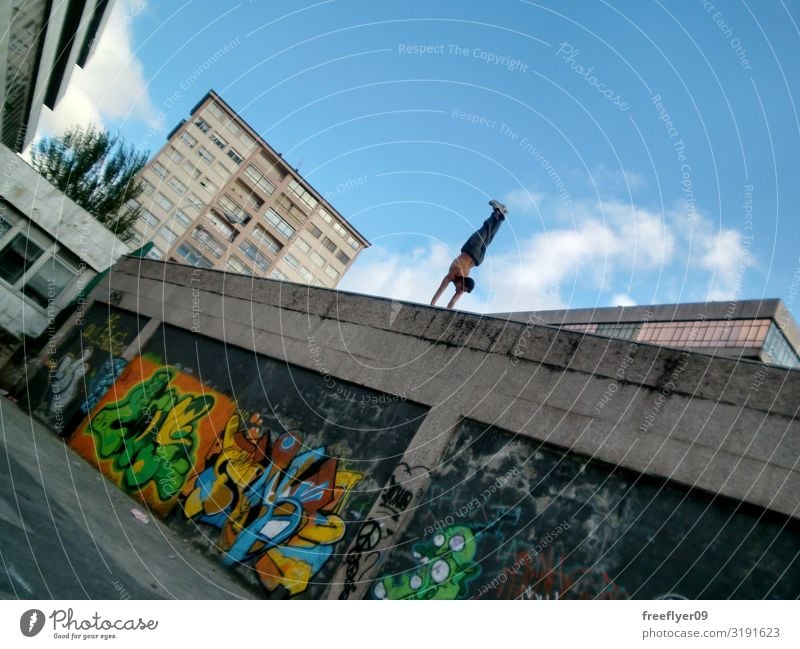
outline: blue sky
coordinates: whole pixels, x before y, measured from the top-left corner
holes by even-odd
[[[342,289],[426,302],[466,238],[488,215],[490,197],[506,201],[511,212],[482,265],[472,273],[478,287],[458,307],[481,312],[543,308],[781,297],[793,308],[800,283],[797,162],[800,140],[798,68],[800,5],[789,1],[565,2],[415,0],[401,3],[347,0],[321,2],[253,1],[238,3],[121,0],[88,68],[76,71],[65,100],[40,122],[40,132],[57,132],[69,123],[95,121],[121,132],[131,143],[158,151],[166,134],[210,88],[217,90],[372,242],[340,285]]]

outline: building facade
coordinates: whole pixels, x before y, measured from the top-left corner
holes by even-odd
[[[120,257],[129,251],[128,247],[93,217],[47,181],[10,149],[0,145],[0,165],[6,171],[0,191],[0,367],[17,347],[22,336],[36,337],[45,332],[61,310],[68,306],[97,274],[107,269]]]
[[[0,95],[3,99],[0,109],[2,144],[20,153],[33,138],[43,105],[53,109],[64,93],[75,65],[84,67],[108,19],[114,0],[11,0],[0,3],[0,24],[3,28],[0,38]]]
[[[369,242],[212,90],[193,108],[190,119],[182,121],[169,135],[167,143],[141,172],[145,190],[139,201],[145,209],[136,227],[135,244],[153,241],[149,257],[232,272],[327,287],[335,286]]]
[[[769,365],[800,369],[800,330],[792,316],[780,299],[766,299],[725,302],[693,303],[641,306],[519,312],[494,315],[522,322],[533,321],[537,324],[552,325],[575,331],[608,336],[614,338],[714,354],[719,356],[756,360]]]

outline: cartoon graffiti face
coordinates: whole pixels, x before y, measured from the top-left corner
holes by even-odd
[[[434,536],[430,544],[415,546],[414,551],[415,556],[421,564],[411,575],[403,574],[396,583],[393,577],[387,577],[373,587],[373,595],[379,599],[455,599],[466,591],[467,582],[480,574],[480,567],[473,563],[477,550],[476,540],[471,530],[464,526],[450,526]]]

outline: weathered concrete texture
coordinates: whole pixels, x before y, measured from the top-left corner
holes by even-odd
[[[387,300],[136,259],[127,258],[120,262],[95,295],[114,295],[120,307],[245,348],[366,387],[402,395],[417,402],[465,416],[609,462],[797,516],[800,483],[800,426],[796,418],[800,397],[800,372],[601,337]]]

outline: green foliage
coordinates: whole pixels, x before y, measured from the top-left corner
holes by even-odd
[[[136,177],[148,159],[149,151],[137,151],[118,136],[111,136],[107,130],[99,131],[92,125],[87,128],[76,126],[71,128],[61,137],[42,138],[33,146],[31,155],[33,167],[49,181],[124,241],[129,241],[133,234],[133,226],[143,207],[132,202],[142,194],[142,182]]]

